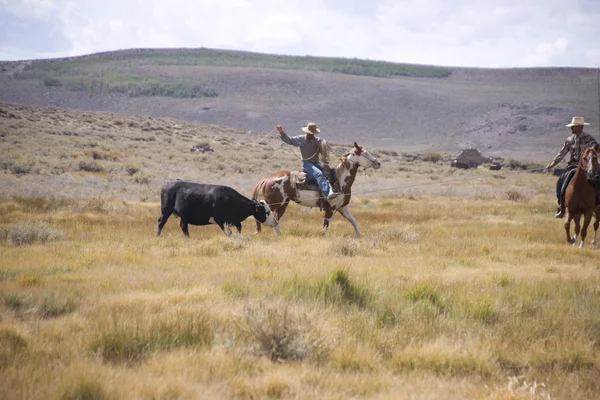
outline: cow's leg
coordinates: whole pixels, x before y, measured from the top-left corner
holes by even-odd
[[[181,218],[180,221],[180,226],[184,234],[184,235],[189,237],[188,224],[187,220],[185,218]]]
[[[167,221],[171,214],[170,212],[162,211],[161,210],[161,214],[158,220],[157,236],[160,236],[162,230]]]
[[[232,224],[236,227],[236,228],[239,234],[240,233],[241,235],[242,226],[240,222]]]
[[[354,229],[357,236],[360,236],[361,234],[359,230],[358,225],[355,219],[350,212],[347,206],[345,206],[337,210],[352,224],[352,225]]]
[[[232,232],[229,226],[225,224],[222,222],[217,222],[218,225],[222,230],[226,236],[231,236]]]
[[[584,246],[584,242],[586,238],[587,234],[587,230],[591,221],[592,216],[594,211],[590,210],[584,215],[584,219],[581,231],[581,240],[579,248],[583,248]]]

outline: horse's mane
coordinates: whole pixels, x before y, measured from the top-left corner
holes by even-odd
[[[338,161],[341,163],[345,162],[350,155],[356,155],[355,149],[353,147],[353,149],[344,154],[339,157]]]

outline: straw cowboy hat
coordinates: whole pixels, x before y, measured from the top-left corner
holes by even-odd
[[[320,132],[320,131],[317,126],[316,123],[311,122],[306,125],[307,126],[302,127],[302,131],[306,132],[304,133],[315,134]]]
[[[589,125],[589,123],[585,123],[583,117],[575,116],[574,116],[571,123],[566,125],[566,127],[581,126],[585,125]]]

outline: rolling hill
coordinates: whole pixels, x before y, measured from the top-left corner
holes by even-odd
[[[594,69],[570,68],[494,69],[452,68],[389,63],[365,60],[283,56],[205,49],[180,49],[176,50],[127,50],[65,59],[0,62],[0,101],[14,103],[157,117],[165,117],[229,127],[259,134],[269,132],[277,124],[282,124],[293,134],[308,121],[317,121],[325,138],[343,142],[354,141],[406,151],[437,151],[453,153],[465,147],[476,147],[487,155],[535,160],[551,160],[569,132],[564,126],[575,115],[582,115],[592,124],[587,132],[598,135],[598,71]]]

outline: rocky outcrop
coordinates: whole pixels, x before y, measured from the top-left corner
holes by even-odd
[[[480,165],[484,163],[488,163],[492,161],[491,159],[482,155],[477,149],[473,148],[467,148],[454,155],[451,161],[451,166],[453,167],[466,169],[471,168],[476,168]]]

